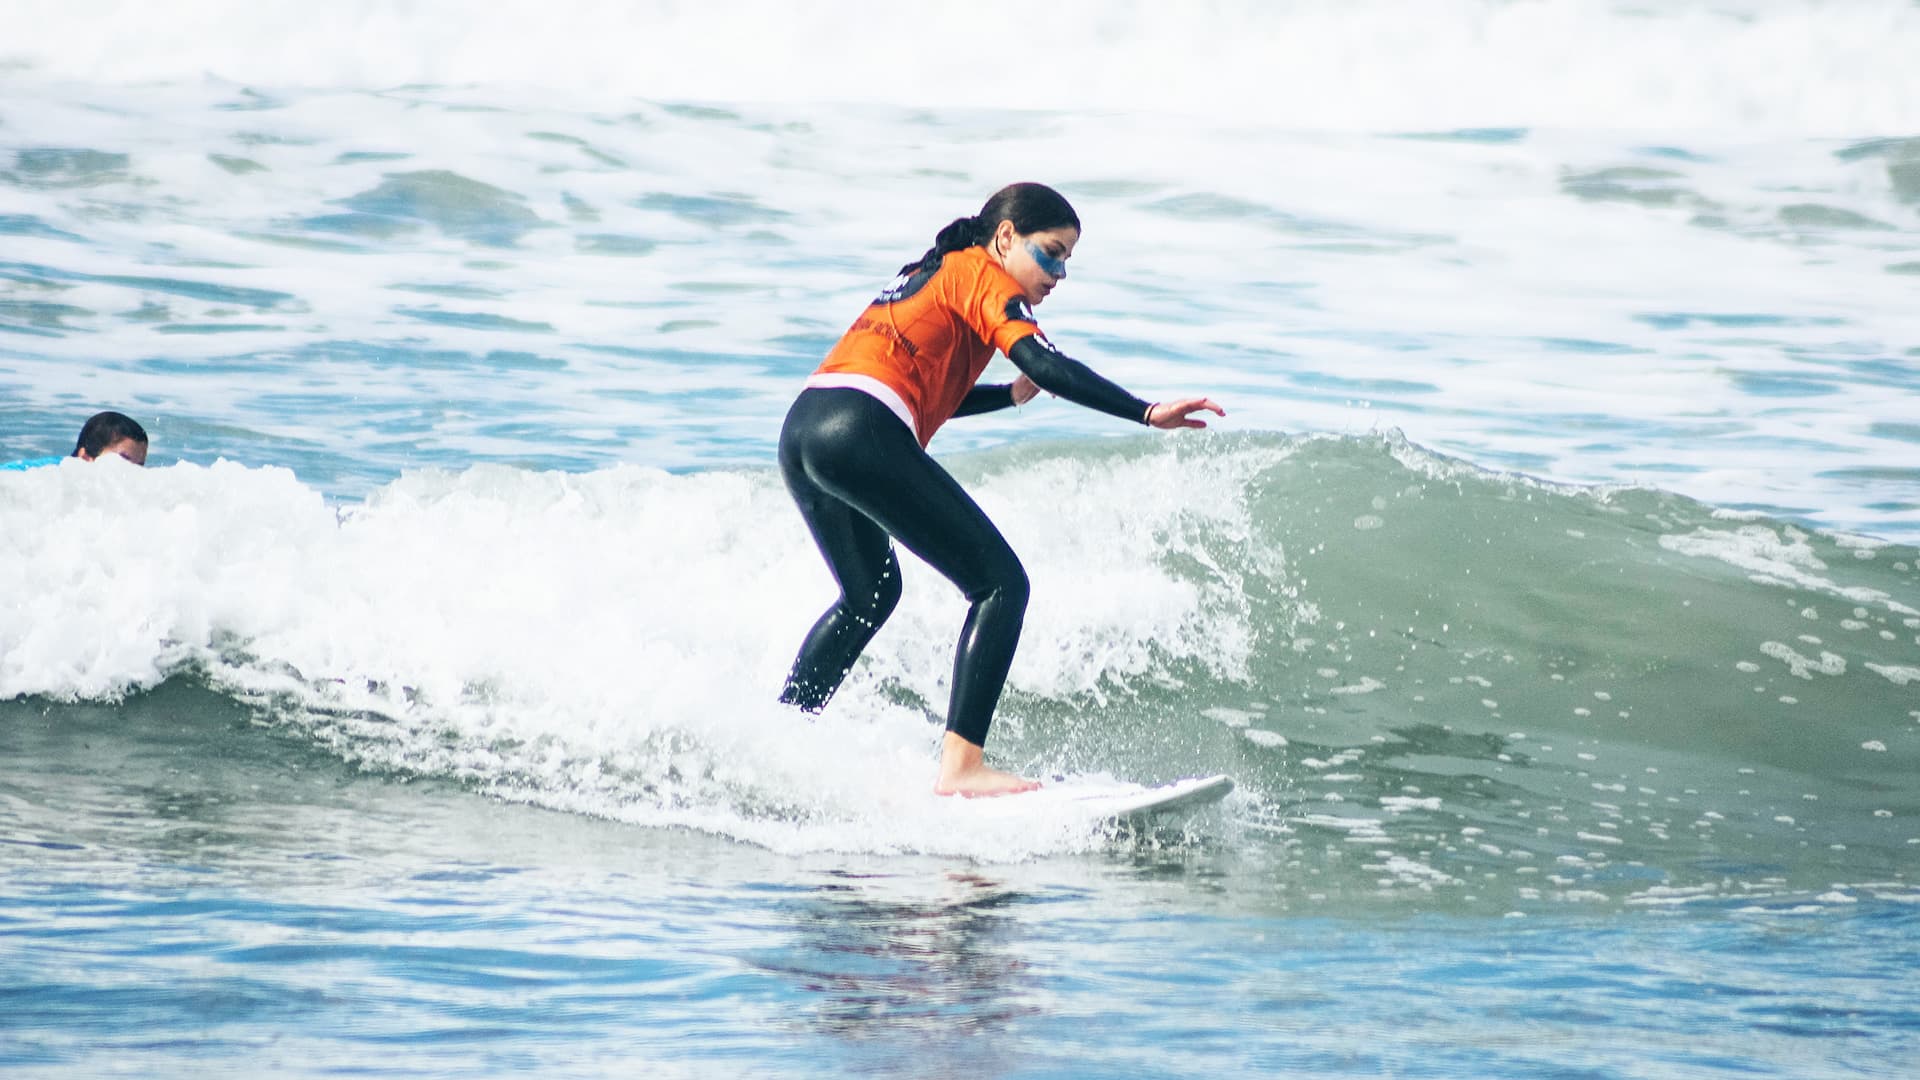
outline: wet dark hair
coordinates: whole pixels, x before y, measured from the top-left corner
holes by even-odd
[[[1070,226],[1077,230],[1081,227],[1080,219],[1066,199],[1052,188],[1040,183],[1022,182],[1005,186],[990,197],[977,215],[955,219],[939,231],[932,246],[921,258],[902,267],[901,273],[936,271],[947,254],[986,243],[1002,221],[1011,221],[1017,233],[1024,235],[1055,228]]]
[[[84,452],[88,458],[97,457],[108,447],[127,438],[145,445],[149,440],[147,434],[139,423],[121,413],[106,410],[91,417],[84,423],[72,456],[80,456]]]

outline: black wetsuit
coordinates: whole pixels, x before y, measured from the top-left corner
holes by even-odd
[[[888,538],[896,539],[961,589],[971,604],[957,650],[946,728],[977,747],[983,744],[1019,638],[1029,591],[1028,579],[1017,556],[977,504],[921,446],[914,433],[885,403],[859,389],[814,387],[802,390],[788,413],[780,436],[779,459],[783,477],[839,586],[840,596],[806,636],[780,699],[813,712],[823,708],[897,603],[901,592],[900,569]],[[1149,405],[1050,347],[1038,334],[1021,339],[1009,352],[1010,359],[1042,389],[1109,414],[1144,423]],[[959,416],[989,411],[1013,404],[1009,386],[975,386],[952,415]]]

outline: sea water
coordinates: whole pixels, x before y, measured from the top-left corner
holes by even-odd
[[[1909,1076],[1920,1057],[1920,65],[1920,9],[1909,3],[986,4],[936,11],[880,4],[15,4],[0,61],[0,460],[65,453],[86,414],[116,407],[153,435],[148,469],[109,459],[0,475],[0,1067],[10,1075]],[[1060,187],[1087,224],[1069,278],[1038,314],[1058,345],[1147,398],[1207,392],[1229,409],[1209,432],[1148,433],[1051,399],[947,426],[932,447],[1022,553],[1035,593],[989,751],[1022,773],[1157,781],[1224,771],[1240,785],[1218,808],[1143,830],[987,819],[927,795],[963,599],[910,557],[903,603],[826,713],[809,722],[772,703],[799,639],[834,590],[770,462],[780,418],[801,380],[870,297],[945,224],[1017,178]]]

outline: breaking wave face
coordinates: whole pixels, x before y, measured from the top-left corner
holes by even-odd
[[[1920,126],[1920,9],[1899,0],[1756,0],[1648,5],[1592,0],[1470,0],[1438,6],[1377,0],[1272,4],[1241,0],[1195,5],[1079,0],[1041,5],[995,0],[946,8],[846,0],[800,5],[758,0],[706,5],[660,0],[620,3],[512,0],[479,7],[443,0],[398,5],[362,0],[325,5],[207,0],[156,5],[116,0],[26,0],[16,4],[0,57],[40,75],[104,84],[217,79],[265,85],[347,88],[484,84],[536,85],[593,95],[724,101],[867,102],[943,107],[1034,108],[1202,113],[1290,129],[1390,130],[1495,125],[1615,129],[1709,128],[1846,135],[1908,133]],[[1026,48],[955,47],[995,39],[1018,41]]]
[[[1731,514],[1656,490],[1563,488],[1473,468],[1389,437],[1303,438],[1259,435],[1028,443],[951,462],[1030,567],[1035,599],[989,750],[1004,764],[1030,772],[1153,780],[1227,771],[1242,788],[1187,835],[1271,863],[1283,893],[1539,897],[1659,905],[1859,888],[1901,891],[1920,831],[1911,777],[1920,761],[1920,554],[1911,548]],[[174,679],[197,681],[375,775],[450,778],[488,795],[651,826],[691,828],[783,851],[923,852],[1002,861],[1102,847],[1114,837],[1074,821],[982,823],[927,793],[962,600],[930,570],[908,558],[906,599],[827,713],[811,723],[772,702],[799,639],[833,589],[775,475],[768,470],[532,472],[500,466],[408,473],[357,505],[334,505],[285,470],[220,463],[139,470],[110,461],[0,475],[0,594],[21,599],[0,611],[0,700],[122,698]]]

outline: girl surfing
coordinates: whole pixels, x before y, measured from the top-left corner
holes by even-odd
[[[1193,413],[1225,411],[1206,397],[1148,403],[1059,352],[1040,331],[1032,312],[1065,278],[1081,224],[1065,197],[1041,183],[1017,183],[995,192],[977,215],[948,223],[922,258],[907,265],[855,322],[808,380],[785,419],[777,451],[783,478],[840,589],[840,595],[807,633],[779,699],[813,713],[822,710],[899,600],[902,582],[892,544],[896,539],[958,587],[971,604],[957,647],[936,794],[1003,795],[1038,788],[1039,783],[986,765],[983,748],[1021,631],[1030,585],[1018,557],[976,503],[925,449],[946,420],[1023,404],[1041,390],[1122,419],[1161,429],[1206,427]],[[975,385],[996,350],[1006,355],[1021,373],[1011,385]]]

